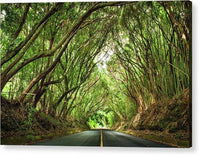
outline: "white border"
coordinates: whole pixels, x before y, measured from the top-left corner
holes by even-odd
[[[200,0],[192,0],[193,10],[193,48],[192,46],[193,52],[193,57],[192,61],[193,69],[192,73],[193,79],[192,78],[193,88],[192,96],[193,98],[193,115],[192,113],[193,119],[193,147],[188,149],[166,148],[168,149],[158,148],[114,148],[116,147],[110,148],[106,147],[102,148],[94,147],[95,148],[89,147],[71,147],[49,146],[0,146],[0,155],[5,156],[19,156],[17,155],[24,156],[36,156],[41,155],[46,156],[71,156],[78,155],[85,156],[83,155],[90,156],[98,156],[107,155],[114,156],[118,155],[120,156],[124,156],[128,154],[138,156],[145,155],[152,156],[150,155],[157,156],[168,156],[175,155],[177,156],[200,155],[200,129],[199,125],[200,121],[200,81],[200,70],[197,68],[200,67],[200,53],[198,52],[200,49],[200,25],[199,21],[200,17]],[[46,1],[38,0],[0,0],[0,3],[9,3],[32,2],[66,2],[77,1],[75,2],[84,1],[92,1],[90,0],[44,0]],[[98,1],[100,0],[95,0]]]

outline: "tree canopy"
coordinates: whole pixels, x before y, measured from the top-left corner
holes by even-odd
[[[0,44],[1,50],[1,96],[9,100],[19,103],[19,107],[33,109],[50,115],[53,117],[89,126],[90,128],[105,127],[113,127],[122,125],[129,121],[132,121],[134,116],[139,112],[144,112],[151,104],[172,98],[188,89],[190,85],[191,59],[191,3],[186,1],[162,2],[152,2],[106,2],[52,3],[25,3],[1,4],[0,20],[1,24],[1,40]]]

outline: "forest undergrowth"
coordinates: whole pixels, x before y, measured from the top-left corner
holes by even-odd
[[[14,144],[19,145],[28,144],[32,144],[39,141],[48,140],[57,137],[71,134],[80,132],[84,130],[88,130],[90,128],[89,127],[76,123],[78,122],[73,122],[69,120],[61,120],[43,112],[38,111],[32,107],[26,108],[28,107],[19,107],[19,102],[15,101],[9,101],[2,97],[1,100],[2,104],[1,111],[1,143],[10,145]]]

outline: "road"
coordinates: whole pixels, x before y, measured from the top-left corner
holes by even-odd
[[[64,146],[105,146],[110,147],[108,146],[115,147],[171,147],[166,145],[150,141],[143,139],[127,134],[115,131],[102,129],[104,130],[90,130],[74,134],[58,138],[43,142],[40,142],[34,145],[45,145]]]

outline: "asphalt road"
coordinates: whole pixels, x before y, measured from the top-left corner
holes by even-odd
[[[128,134],[122,133],[115,131],[108,130],[102,129],[104,130],[90,130],[74,134],[58,138],[43,142],[40,142],[34,145],[45,145],[64,146],[101,146],[124,147],[171,147],[166,145],[150,141],[133,136]]]

